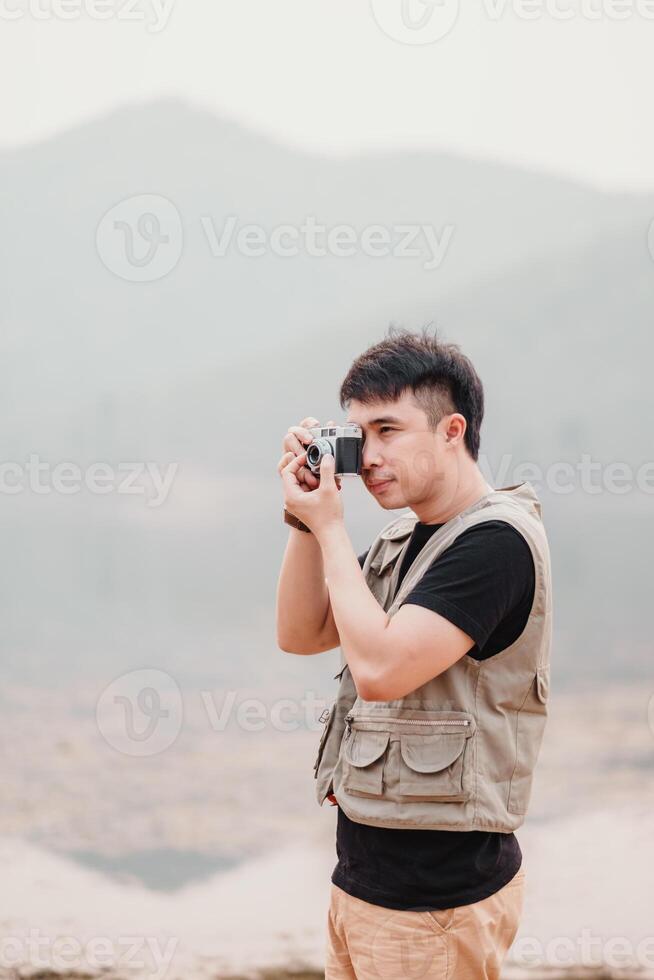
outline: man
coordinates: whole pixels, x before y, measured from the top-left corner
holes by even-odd
[[[319,804],[328,799],[337,806],[337,864],[332,876],[327,945],[326,980],[418,977],[469,980],[499,978],[502,962],[516,934],[522,909],[524,876],[521,851],[513,831],[524,821],[547,711],[552,610],[549,551],[536,495],[530,483],[494,491],[477,466],[484,400],[482,382],[460,348],[423,333],[390,330],[388,337],[357,358],[340,388],[340,404],[363,430],[362,478],[382,509],[411,508],[389,522],[358,561],[344,526],[341,488],[331,455],[321,460],[319,480],[305,465],[313,417],[289,428],[278,468],[283,481],[285,518],[292,526],[280,574],[277,597],[277,640],[282,650],[308,656],[341,646],[340,691],[326,721],[314,769]]]

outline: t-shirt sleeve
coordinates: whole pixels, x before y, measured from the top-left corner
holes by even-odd
[[[523,535],[505,521],[490,521],[475,526],[463,533],[436,559],[401,605],[409,603],[425,607],[441,615],[467,633],[481,650],[495,629],[514,609],[533,595],[535,576],[531,550]]]

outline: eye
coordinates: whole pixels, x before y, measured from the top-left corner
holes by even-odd
[[[396,431],[392,428],[394,427],[386,426],[381,426],[379,430],[381,432],[379,433],[386,431]]]

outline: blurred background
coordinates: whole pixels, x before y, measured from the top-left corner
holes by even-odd
[[[0,976],[202,977],[258,975],[321,976],[336,810],[315,803],[312,766],[322,726],[316,719],[335,696],[338,649],[309,659],[282,653],[276,646],[273,604],[286,535],[277,466],[285,430],[306,416],[341,419],[337,390],[353,359],[395,324],[414,329],[430,324],[469,354],[486,387],[481,467],[496,488],[530,480],[540,496],[552,554],[554,585],[553,698],[530,814],[518,834],[530,880],[524,918],[505,976],[654,976],[651,871],[654,859],[654,688],[651,629],[654,462],[651,433],[654,284],[654,136],[651,113],[654,7],[645,0],[482,0],[465,8],[454,0],[210,3],[187,0],[3,0],[0,11],[0,255],[2,268],[0,358],[1,679]],[[356,480],[345,483],[346,521],[356,553],[364,551],[389,517]]]

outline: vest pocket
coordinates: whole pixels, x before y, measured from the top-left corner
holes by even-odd
[[[399,791],[401,796],[423,800],[463,801],[469,797],[467,784],[464,787],[464,758],[467,739],[466,734],[446,734],[438,733],[422,735],[404,734],[400,735],[400,746],[401,758],[399,776]]]
[[[346,742],[344,758],[346,762],[344,786],[347,791],[355,794],[381,796],[384,759],[390,736],[388,732],[376,731],[354,730]]]
[[[346,715],[342,751],[343,784],[345,790],[353,795],[384,798],[407,803],[422,801],[455,802],[469,800],[474,775],[471,754],[473,747],[474,719],[470,714],[460,711],[420,709],[376,709],[363,713],[354,712]]]

